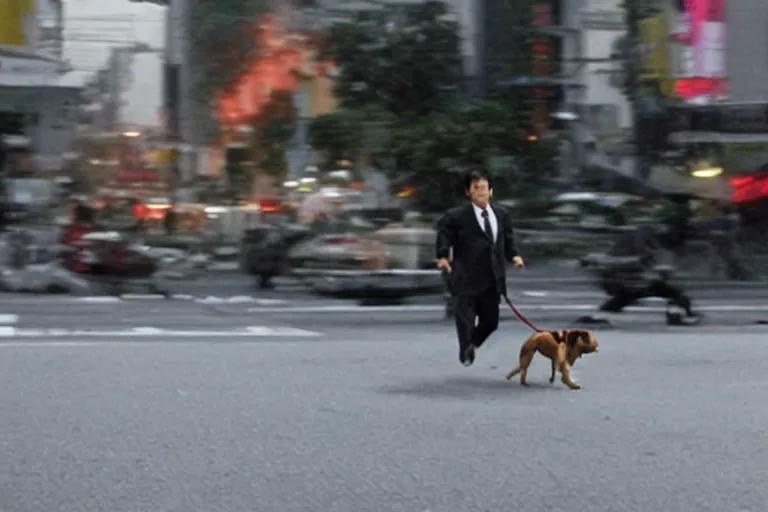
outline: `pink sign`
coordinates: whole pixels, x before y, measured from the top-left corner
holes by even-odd
[[[725,44],[725,23],[724,0],[685,0],[685,12],[681,13],[681,21],[675,37],[682,46],[682,67],[679,79],[676,84],[676,92],[687,101],[699,103],[707,103],[713,99],[726,95]]]

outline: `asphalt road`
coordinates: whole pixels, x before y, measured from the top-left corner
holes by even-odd
[[[171,282],[170,286],[173,291],[180,293],[189,293],[197,295],[233,295],[274,293],[289,294],[305,294],[307,288],[295,279],[284,277],[275,278],[276,287],[274,291],[261,290],[257,287],[255,278],[235,271],[212,271],[195,280],[186,282]],[[510,271],[507,283],[510,289],[544,289],[554,288],[564,290],[578,290],[583,289],[596,290],[595,280],[589,273],[564,265],[551,264],[520,271]],[[719,279],[697,279],[681,279],[680,283],[695,294],[700,293],[713,293],[713,290],[726,290],[730,292],[738,292],[746,290],[768,297],[768,281],[752,281],[742,282]]]
[[[356,331],[325,329],[320,336],[189,339],[146,335],[129,339],[96,337],[67,340],[51,337],[0,340],[0,384],[2,447],[0,474],[0,509],[4,512],[85,512],[90,511],[364,512],[579,511],[683,512],[764,511],[768,506],[768,458],[765,360],[768,356],[768,338],[734,332],[727,337],[695,331],[664,332],[650,336],[620,332],[600,332],[601,351],[578,361],[574,373],[585,389],[574,392],[547,382],[549,364],[536,359],[529,376],[530,390],[502,378],[515,361],[519,342],[527,333],[519,325],[507,324],[469,370],[458,365],[450,325],[413,327],[393,325]]]
[[[325,300],[302,295],[293,297],[276,294],[272,297],[233,296],[229,298],[188,296],[169,300],[154,296],[129,296],[125,298],[12,295],[0,295],[0,338],[23,338],[50,337],[69,339],[108,337],[140,337],[152,334],[163,337],[223,338],[229,336],[251,337],[292,336],[324,336],[329,333],[352,337],[371,331],[391,331],[396,325],[410,334],[414,331],[444,329],[452,337],[452,321],[446,318],[439,298],[424,299],[420,302],[398,306],[360,306],[353,301]],[[600,296],[590,296],[586,289],[583,296],[559,296],[556,291],[511,294],[512,299],[528,320],[544,330],[579,326],[578,318],[596,314]],[[704,323],[696,332],[714,328],[743,328],[768,323],[768,298],[720,295],[723,296],[697,299],[695,306],[704,316]],[[668,332],[665,322],[666,304],[662,301],[646,301],[622,314],[605,316],[615,329],[634,332]],[[503,326],[515,326],[520,322],[505,304],[501,306],[501,317]]]

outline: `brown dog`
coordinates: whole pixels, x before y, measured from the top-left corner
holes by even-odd
[[[521,385],[527,386],[526,379],[527,371],[536,352],[538,352],[552,360],[550,382],[554,382],[556,371],[559,370],[561,374],[561,381],[574,391],[582,388],[570,378],[570,367],[584,354],[598,352],[599,345],[593,333],[587,330],[571,330],[569,331],[543,332],[535,333],[524,342],[521,348],[519,358],[519,366],[508,373],[505,378],[509,380],[519,373]]]

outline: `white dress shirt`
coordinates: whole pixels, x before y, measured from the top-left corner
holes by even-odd
[[[486,209],[488,213],[488,218],[491,226],[491,230],[493,235],[493,242],[495,243],[498,238],[498,221],[496,216],[489,203]],[[478,222],[480,226],[481,230],[485,231],[485,227],[483,215],[483,210],[479,207],[473,203],[472,204],[475,214]]]

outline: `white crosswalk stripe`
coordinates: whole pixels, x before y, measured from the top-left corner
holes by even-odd
[[[315,337],[323,335],[314,331],[286,326],[253,326],[219,329],[202,328],[196,329],[162,328],[147,326],[127,327],[104,327],[91,329],[73,328],[36,328],[18,327],[19,316],[12,314],[0,314],[0,338],[8,339],[19,338],[101,338],[105,339],[120,338],[189,338],[208,339],[270,337]]]
[[[0,338],[101,338],[105,339],[122,338],[186,338],[209,339],[235,338],[274,337],[314,337],[321,336],[321,333],[292,327],[280,327],[256,326],[232,329],[198,329],[192,330],[145,327],[114,329],[67,329],[45,328],[19,328],[7,326],[0,328]]]
[[[290,302],[282,299],[261,298],[241,295],[235,296],[209,296],[201,297],[190,295],[180,294],[171,296],[170,300],[176,300],[191,301],[203,304],[248,304],[268,306],[274,306],[287,304]],[[132,301],[143,301],[168,300],[166,297],[155,294],[126,294],[118,297],[114,296],[69,297],[62,298],[63,302],[69,301],[77,303],[108,304],[112,303],[117,304]]]

